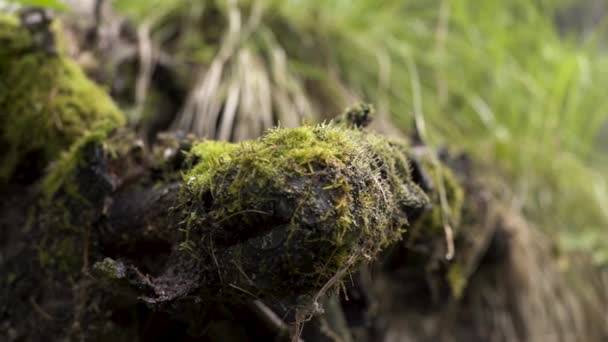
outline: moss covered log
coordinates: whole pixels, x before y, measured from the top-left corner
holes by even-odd
[[[189,154],[188,165],[175,209],[185,236],[179,247],[180,259],[194,259],[201,269],[192,272],[204,275],[199,284],[190,284],[205,291],[215,288],[226,294],[251,295],[270,301],[294,299],[294,293],[311,299],[327,285],[335,285],[339,274],[345,274],[367,260],[371,260],[379,251],[400,239],[408,224],[429,202],[428,197],[412,179],[404,145],[358,131],[331,124],[298,128],[271,130],[260,139],[234,145],[215,142],[203,142],[195,144]],[[171,269],[171,274],[161,276],[155,289],[157,300],[169,299],[175,274]]]
[[[180,313],[206,308],[213,303],[244,303],[256,298],[285,309],[309,310],[325,293],[337,290],[345,277],[376,257],[380,251],[400,240],[410,225],[431,203],[421,184],[414,180],[406,142],[388,139],[340,124],[323,124],[290,129],[273,129],[257,140],[233,144],[209,141],[175,140],[148,153],[138,148],[137,140],[125,130],[108,135],[87,135],[81,138],[55,164],[43,180],[42,197],[29,236],[35,240],[30,248],[32,261],[47,280],[38,292],[43,299],[58,288],[71,289],[63,300],[67,303],[84,301],[73,309],[73,320],[99,328],[102,318],[89,305],[94,301],[105,310],[114,311],[111,301],[117,298],[146,304],[196,326],[192,316]],[[78,290],[89,283],[85,296]],[[86,282],[92,276],[95,283]]]
[[[39,177],[48,163],[56,158],[80,137],[91,131],[107,131],[123,124],[124,118],[107,94],[86,77],[76,62],[67,57],[60,41],[56,37],[55,33],[60,30],[59,25],[46,16],[41,10],[30,13],[22,13],[23,21],[14,16],[0,15],[0,107],[2,111],[0,118],[0,184],[5,183],[15,177],[27,182]],[[38,21],[33,22],[28,17],[34,18]]]
[[[18,215],[9,215],[0,222],[9,235],[3,242],[2,273],[2,326],[14,338],[100,338],[129,339],[139,332],[139,326],[122,326],[114,317],[125,310],[139,317],[154,315],[155,310],[167,312],[172,319],[188,323],[191,329],[202,329],[214,321],[201,322],[195,318],[219,305],[241,305],[257,299],[287,312],[312,312],[323,295],[341,288],[343,279],[403,237],[412,222],[431,206],[433,196],[407,142],[386,138],[361,129],[369,121],[370,107],[362,106],[351,109],[336,123],[270,130],[260,139],[233,144],[168,135],[155,146],[147,147],[128,130],[120,128],[124,120],[110,99],[65,54],[54,33],[57,28],[51,21],[29,27],[25,16],[20,20],[5,16],[0,18],[0,38],[4,44],[0,52],[0,104],[6,109],[0,123],[3,154],[1,181],[22,184],[22,192],[6,192],[2,213],[12,211],[11,203],[28,202],[32,205]],[[37,312],[34,319],[24,319],[32,308]],[[25,297],[32,306],[18,305]],[[151,308],[139,313],[141,304]]]
[[[343,278],[402,237],[410,225],[431,204],[407,143],[368,133],[360,127],[368,121],[369,107],[357,107],[347,112],[341,122],[286,129],[271,129],[260,139],[234,144],[171,136],[148,148],[127,129],[119,129],[123,122],[122,116],[104,92],[87,79],[75,63],[66,57],[55,37],[53,23],[29,27],[26,20],[3,16],[0,21],[1,40],[7,43],[0,53],[0,103],[7,109],[1,123],[3,148],[2,181],[21,185],[23,192],[8,191],[2,213],[12,211],[11,203],[27,201],[32,206],[0,222],[10,236],[2,241],[8,252],[2,258],[2,297],[3,327],[16,339],[97,337],[129,338],[137,327],[120,328],[112,316],[123,310],[135,310],[143,304],[197,327],[196,316],[185,312],[207,310],[217,304],[239,305],[255,298],[290,311],[294,309],[309,311],[325,293],[339,289]],[[31,308],[17,304],[27,297],[37,314],[35,319],[23,319]]]
[[[85,193],[89,203],[103,204],[104,194],[116,197],[101,224],[102,241],[134,243],[152,234],[175,246],[167,269],[154,282],[147,300],[152,303],[168,301],[199,290],[210,291],[204,297],[221,290],[226,295],[253,295],[271,301],[294,300],[294,292],[310,299],[329,284],[334,286],[340,275],[371,259],[381,250],[399,240],[409,224],[430,204],[429,197],[413,179],[406,144],[337,124],[325,124],[291,129],[273,129],[258,140],[234,144],[210,141],[194,142],[180,167],[165,184],[149,189],[140,182],[118,197],[112,194],[130,168],[112,166],[128,159],[124,139],[113,137],[103,141],[84,137],[45,178],[46,195],[54,198],[53,205],[68,201],[73,208]],[[95,165],[99,180],[91,181],[91,165]],[[188,264],[183,274],[176,275],[174,267],[181,267]],[[175,179],[175,173],[181,170],[181,179]],[[184,284],[184,288],[175,287],[176,283]],[[94,161],[96,154],[103,159]],[[126,202],[139,202],[137,206]]]

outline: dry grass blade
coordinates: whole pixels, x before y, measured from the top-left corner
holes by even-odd
[[[224,105],[224,109],[221,116],[220,130],[218,134],[218,140],[230,140],[237,111],[241,92],[241,86],[239,76],[239,74],[243,72],[239,67],[237,71],[232,73],[230,77],[230,81],[227,92],[226,101]]]
[[[302,86],[301,81],[291,74],[287,65],[287,57],[284,49],[272,43],[271,54],[272,75],[274,83],[274,95],[275,105],[277,106],[278,120],[284,127],[294,127],[300,124],[304,118],[312,112],[312,105]]]
[[[218,98],[218,92],[221,83],[225,65],[236,50],[241,38],[242,24],[240,11],[235,0],[229,1],[228,28],[217,54],[208,69],[202,71],[194,87],[187,100],[183,110],[179,114],[173,126],[174,129],[192,132],[200,136],[214,137],[215,133],[215,129],[216,123],[209,120],[215,115],[214,111],[218,111],[221,106],[221,103]]]
[[[242,25],[242,16],[240,7],[236,1],[229,1],[227,5],[228,9],[228,28],[217,54],[207,69],[202,71],[183,109],[174,123],[173,128],[192,132],[198,135],[210,138],[229,139],[233,134],[237,140],[258,136],[263,129],[273,126],[274,122],[270,81],[262,60],[258,60],[251,51],[242,45],[256,30],[260,24],[265,7],[265,2],[259,1],[254,2],[246,23]],[[231,134],[232,129],[235,133]]]
[[[138,28],[138,39],[139,47],[138,45],[139,59],[139,72],[135,86],[135,98],[136,112],[141,113],[144,107],[148,91],[150,87],[153,71],[157,58],[155,54],[150,36],[150,32],[151,26],[149,22],[145,22]]]
[[[272,124],[272,108],[270,100],[271,98],[268,76],[264,66],[257,56],[247,49],[242,52],[240,60],[241,68],[248,71],[243,73],[242,78],[243,91],[242,101],[239,106],[239,116],[235,128],[235,139],[240,140],[249,139],[257,137],[265,128],[269,128]]]

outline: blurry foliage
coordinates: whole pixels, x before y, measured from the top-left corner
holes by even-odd
[[[608,56],[598,48],[593,34],[584,41],[559,34],[554,21],[557,11],[568,1],[534,0],[487,1],[469,0],[387,0],[382,2],[367,0],[305,0],[191,1],[181,0],[131,1],[114,1],[115,8],[140,23],[153,26],[153,38],[159,40],[179,33],[179,47],[188,49],[185,63],[209,61],[219,51],[218,33],[228,31],[229,6],[237,6],[245,15],[258,5],[263,7],[263,17],[245,38],[237,42],[270,59],[264,52],[269,44],[275,44],[284,50],[289,70],[306,84],[307,96],[314,100],[320,97],[318,109],[332,111],[355,98],[375,103],[381,114],[389,114],[400,129],[408,131],[414,122],[425,139],[432,144],[463,150],[497,168],[512,184],[515,205],[521,207],[530,219],[554,235],[568,248],[593,251],[597,262],[608,262],[608,195],[606,151],[599,146],[601,131],[608,116],[608,97],[605,93],[608,82]]]
[[[8,0],[7,3],[15,3],[26,6],[32,6],[48,8],[58,10],[65,10],[68,8],[63,1],[59,0]]]

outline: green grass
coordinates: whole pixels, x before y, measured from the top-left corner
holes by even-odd
[[[272,51],[278,48],[285,52],[291,82],[305,84],[305,97],[317,111],[332,112],[358,98],[375,104],[381,115],[389,115],[400,129],[410,131],[414,121],[429,143],[462,150],[491,165],[508,180],[515,195],[514,205],[520,206],[529,218],[559,240],[565,248],[591,251],[599,263],[608,263],[608,194],[606,153],[599,146],[598,134],[608,115],[608,57],[591,38],[583,42],[558,35],[553,18],[564,1],[393,0],[379,1],[314,0],[254,1],[241,1],[238,7],[245,23],[257,4],[263,7],[261,20],[236,43],[237,48],[252,51],[269,71],[273,69]],[[219,48],[213,41],[225,32],[230,10],[230,1],[157,0],[153,1],[115,1],[116,6],[137,20],[155,23],[154,35],[158,40],[174,26],[187,25],[176,45],[184,52],[180,57],[183,63],[212,61]],[[273,111],[285,110],[275,106]]]
[[[67,9],[67,7],[63,1],[59,0],[8,0],[7,3],[15,3],[26,6],[31,6],[48,8],[62,11]]]
[[[410,60],[410,73],[415,67],[420,73],[410,81],[409,91],[394,99],[400,106],[421,112],[428,128],[428,137],[434,142],[463,148],[478,158],[497,165],[508,178],[516,197],[515,204],[522,207],[527,216],[558,238],[565,247],[592,250],[598,263],[608,262],[608,195],[606,185],[606,154],[598,147],[598,134],[608,115],[604,90],[608,82],[608,57],[591,42],[582,43],[559,36],[553,22],[554,7],[521,1],[510,1],[508,5],[498,2],[461,1],[451,1],[444,43],[439,43]],[[430,39],[438,26],[430,20],[425,33]],[[405,124],[410,117],[401,113],[395,113]],[[416,87],[421,89],[416,106]]]

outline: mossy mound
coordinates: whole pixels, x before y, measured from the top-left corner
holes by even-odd
[[[253,293],[262,298],[285,298],[295,293],[313,295],[339,279],[357,265],[374,257],[380,250],[401,238],[410,217],[429,203],[428,197],[412,179],[406,153],[407,145],[334,124],[326,124],[290,129],[272,129],[258,140],[235,144],[216,142],[202,142],[194,146],[190,153],[191,169],[185,173],[179,208],[183,214],[183,227],[186,237],[181,248],[198,260],[210,260],[202,263],[222,286],[229,284],[239,292]]]
[[[76,140],[91,131],[107,131],[123,124],[124,119],[108,95],[86,77],[77,64],[60,51],[50,52],[41,47],[35,37],[36,33],[22,26],[16,17],[1,15],[0,20],[0,107],[2,111],[0,118],[0,149],[1,153],[0,176],[0,183],[4,183],[15,177],[19,178],[26,177],[34,179],[50,161],[54,160]]]

